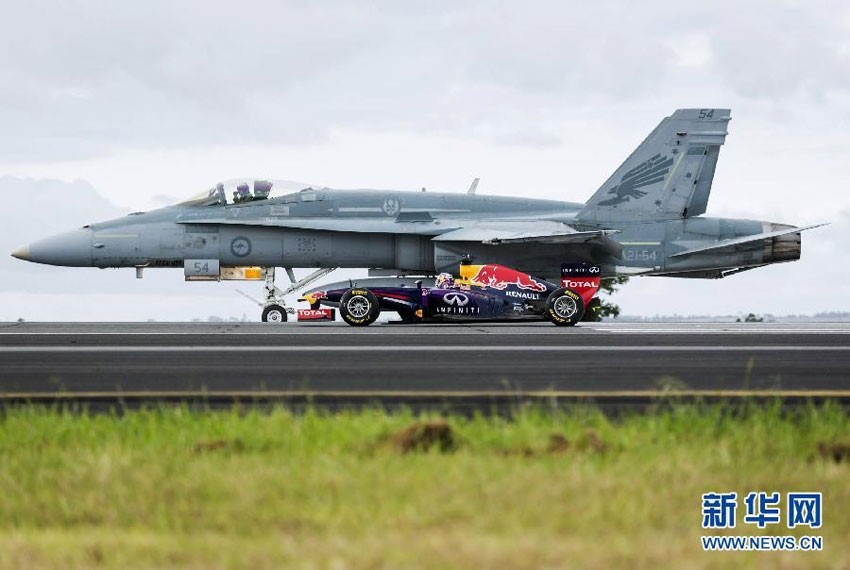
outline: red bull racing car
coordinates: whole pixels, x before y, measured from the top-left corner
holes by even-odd
[[[425,285],[422,278],[371,278],[330,284],[303,294],[302,300],[310,303],[310,309],[298,310],[298,320],[333,320],[333,311],[323,307],[337,307],[343,320],[351,326],[367,326],[376,321],[381,311],[395,311],[406,322],[446,320],[469,320],[546,319],[558,326],[572,326],[581,321],[586,312],[596,310],[600,301],[595,297],[599,287],[599,267],[582,263],[562,265],[561,284],[556,284],[501,265],[461,265],[459,279],[447,273],[438,275],[433,285]]]

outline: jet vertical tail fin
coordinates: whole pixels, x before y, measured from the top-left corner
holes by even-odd
[[[603,222],[653,221],[685,218],[705,213],[720,147],[725,141],[730,114],[730,109],[679,109],[661,122],[590,199],[579,213],[577,219],[584,222]]]

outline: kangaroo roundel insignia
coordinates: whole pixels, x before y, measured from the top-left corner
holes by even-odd
[[[237,257],[242,258],[246,257],[252,252],[252,243],[247,237],[241,236],[237,236],[231,241],[230,248],[232,254]]]

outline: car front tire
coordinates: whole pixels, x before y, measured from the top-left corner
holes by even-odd
[[[373,323],[378,317],[380,313],[380,307],[379,302],[375,294],[367,289],[354,288],[347,291],[342,295],[339,304],[340,315],[346,323],[352,326],[367,326]]]

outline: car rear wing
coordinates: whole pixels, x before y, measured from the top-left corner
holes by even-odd
[[[589,302],[598,292],[601,280],[601,267],[585,263],[569,263],[561,265],[561,286],[573,290],[581,296],[586,306]]]

